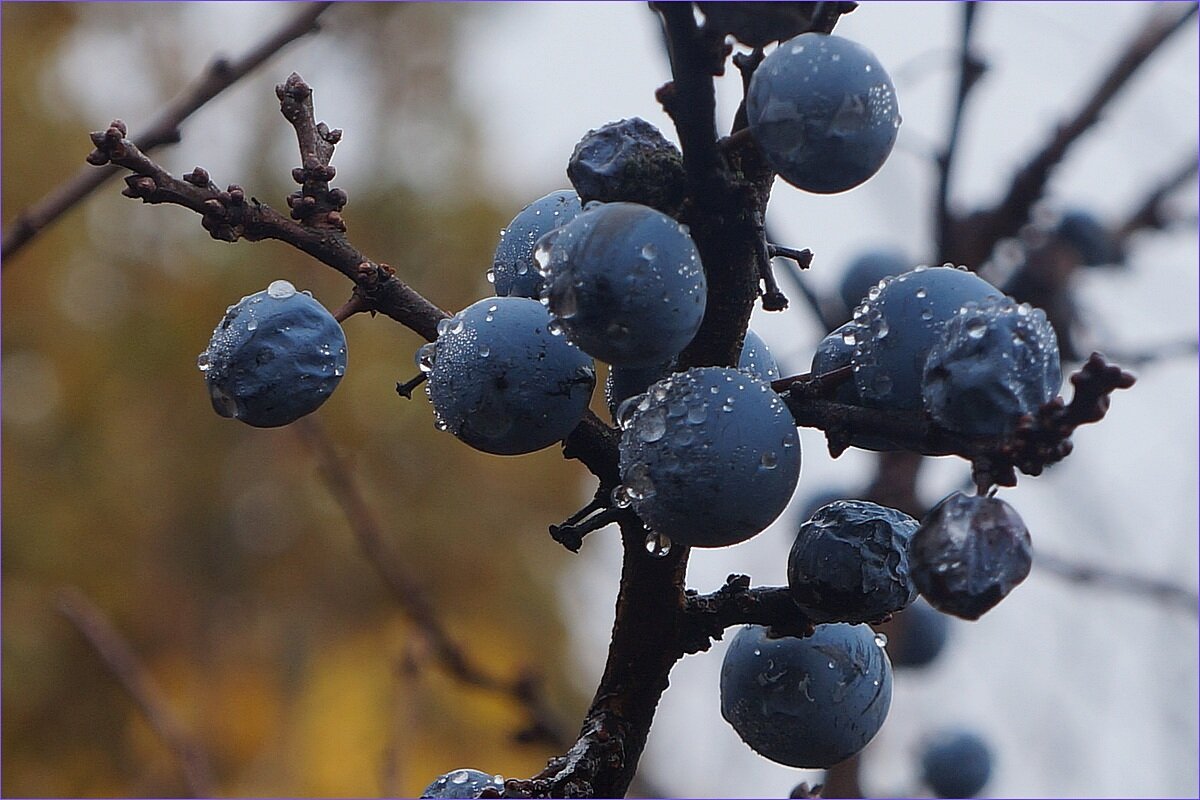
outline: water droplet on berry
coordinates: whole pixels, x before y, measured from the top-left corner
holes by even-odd
[[[416,354],[416,361],[418,368],[424,373],[430,373],[435,365],[436,347],[435,343],[427,343],[419,348]]]
[[[293,284],[286,280],[277,280],[270,283],[267,289],[267,294],[271,297],[277,299],[286,299],[296,294],[296,290]]]

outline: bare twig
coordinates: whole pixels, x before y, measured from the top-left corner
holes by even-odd
[[[239,59],[215,58],[197,81],[166,106],[156,119],[143,132],[136,143],[142,152],[149,153],[163,145],[178,142],[180,138],[179,126],[197,110],[264,62],[288,44],[316,29],[318,17],[333,3],[318,2],[303,5],[298,13],[282,27],[263,40]],[[0,265],[7,266],[10,258],[42,230],[120,171],[115,165],[101,170],[85,169],[54,189],[39,202],[19,214],[3,233],[3,240],[0,246]]]
[[[63,588],[57,595],[57,609],[81,634],[138,707],[151,727],[166,745],[180,766],[191,796],[199,798],[213,797],[216,790],[207,753],[200,743],[172,711],[160,688],[135,654],[131,647],[100,609],[77,588]]]
[[[934,210],[936,227],[935,238],[939,254],[946,253],[951,220],[949,205],[949,190],[964,109],[970,92],[985,72],[986,66],[972,51],[971,40],[975,18],[980,5],[974,1],[960,4],[963,11],[959,60],[959,78],[949,131],[944,149],[937,157],[939,178]]]
[[[701,595],[689,589],[681,614],[678,645],[683,653],[694,653],[708,650],[714,640],[721,639],[725,629],[738,624],[754,624],[771,627],[779,635],[804,636],[812,632],[812,623],[795,603],[788,587],[766,587],[750,588],[750,576],[730,574],[721,588],[709,594]]]
[[[320,211],[321,216],[305,216],[306,224],[291,219],[246,194],[240,186],[232,185],[221,192],[203,169],[197,168],[179,180],[144,154],[128,139],[125,124],[116,119],[106,131],[92,133],[92,140],[96,147],[88,157],[90,163],[99,166],[110,162],[131,171],[124,194],[146,203],[180,205],[202,215],[202,224],[213,238],[224,241],[276,239],[291,245],[351,278],[363,303],[408,327],[429,341],[437,338],[436,323],[448,315],[395,276],[394,271],[385,264],[371,261],[348,242],[333,211]],[[321,210],[321,200],[314,200],[313,207]],[[325,193],[334,197],[337,189]]]
[[[436,609],[417,579],[406,571],[387,549],[382,527],[355,479],[353,471],[339,456],[331,439],[319,421],[310,416],[297,421],[294,426],[304,443],[314,455],[321,478],[340,506],[366,560],[376,570],[398,605],[419,629],[438,663],[458,681],[507,696],[523,708],[532,722],[527,731],[537,731],[537,737],[563,749],[575,739],[565,722],[561,720],[541,691],[540,683],[526,674],[511,679],[497,676],[478,663],[454,639],[441,621]]]
[[[1144,577],[1116,571],[1094,565],[1086,565],[1037,550],[1035,558],[1036,567],[1062,579],[1107,590],[1112,590],[1150,599],[1187,611],[1192,614],[1200,616],[1200,596],[1194,591],[1166,580]]]
[[[1099,120],[1102,111],[1157,49],[1176,32],[1183,28],[1197,11],[1197,4],[1192,2],[1184,5],[1167,3],[1157,4],[1149,11],[1149,16],[1075,115],[1057,127],[1050,139],[1014,177],[1004,198],[995,208],[975,214],[956,223],[955,240],[946,255],[951,260],[973,266],[982,264],[998,241],[1016,234],[1028,220],[1030,209],[1042,196],[1051,172],[1063,159],[1072,145]]]

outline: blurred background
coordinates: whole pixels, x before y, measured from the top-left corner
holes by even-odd
[[[513,459],[480,454],[435,429],[423,392],[404,402],[393,386],[413,376],[418,337],[385,318],[348,319],[349,371],[313,427],[254,430],[213,414],[195,360],[228,305],[284,277],[334,309],[350,296],[345,278],[280,243],[216,243],[184,208],[143,206],[120,196],[120,181],[107,184],[3,264],[3,767],[0,794],[22,796],[175,796],[193,789],[174,754],[66,613],[102,612],[208,766],[210,794],[253,796],[414,796],[439,774],[458,767],[529,777],[557,750],[543,739],[516,741],[529,719],[512,696],[456,681],[433,657],[429,640],[388,590],[320,469],[320,443],[331,443],[382,528],[384,556],[412,575],[462,649],[494,676],[538,675],[548,705],[575,729],[602,671],[621,557],[614,530],[591,535],[573,556],[545,533],[592,496],[588,473],[553,449]],[[490,293],[485,277],[500,230],[528,201],[566,185],[565,162],[582,134],[609,121],[639,115],[676,138],[652,93],[670,77],[655,16],[642,3],[343,4],[324,13],[321,32],[299,40],[197,112],[155,159],[177,176],[197,165],[279,209],[298,161],[294,133],[279,114],[273,87],[296,70],[314,87],[317,117],[346,132],[334,158],[353,243],[451,311]],[[988,794],[1010,796],[1194,796],[1199,793],[1197,615],[1144,594],[1066,580],[1036,563],[1029,581],[978,623],[952,622],[944,653],[923,669],[898,670],[891,718],[860,760],[863,791],[871,795],[924,794],[916,761],[922,736],[952,724],[977,730],[994,750]],[[1024,515],[1039,553],[1197,590],[1197,190],[1194,176],[1167,197],[1168,228],[1131,237],[1124,269],[1084,270],[1074,278],[1082,347],[1120,355],[1173,351],[1137,366],[1138,386],[1116,395],[1108,419],[1075,434],[1076,453],[1047,473],[1000,494]],[[82,168],[92,132],[119,116],[137,133],[217,55],[239,56],[298,11],[293,3],[3,3],[3,224]],[[767,221],[779,242],[815,251],[810,288],[833,295],[844,266],[865,248],[899,247],[916,263],[931,258],[935,155],[945,138],[956,76],[959,4],[864,3],[836,29],[872,49],[894,78],[904,121],[895,153],[875,179],[842,196],[815,196],[778,184]],[[1091,90],[1150,8],[1140,3],[986,4],[977,18],[976,47],[990,67],[967,106],[952,197],[959,211],[995,203],[1016,171]],[[1115,225],[1197,149],[1197,41],[1195,19],[1151,58],[1053,174],[1043,214],[1080,207]],[[642,789],[675,796],[785,796],[798,782],[822,777],[776,765],[752,753],[720,718],[716,684],[724,645],[677,664],[642,761]],[[689,585],[710,592],[732,571],[782,584],[785,554],[806,506],[823,491],[855,495],[872,478],[874,456],[854,450],[832,461],[818,432],[802,431],[806,465],[792,507],[769,531],[738,547],[692,553]],[[753,318],[787,375],[806,371],[822,326],[795,293],[791,310]],[[963,483],[970,469],[958,459],[934,459],[921,474],[921,497],[931,503]],[[727,131],[741,92],[736,73],[718,81],[720,128]]]

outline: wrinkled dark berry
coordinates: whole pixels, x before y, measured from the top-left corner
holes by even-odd
[[[637,202],[672,216],[677,212],[682,202],[685,190],[685,179],[681,153],[656,127],[638,117],[608,124],[588,132],[576,146],[568,162],[567,173],[582,202]]]
[[[921,594],[935,609],[969,620],[977,619],[994,606],[1028,576],[1032,562],[1031,538],[1022,520],[1009,504],[995,497],[969,496],[957,491],[945,499],[926,515],[910,541],[909,556],[912,576]]]
[[[909,573],[907,547],[917,527],[916,520],[897,510],[861,500],[838,500],[818,510],[800,529],[789,556],[787,571],[789,587],[798,606],[815,622],[875,622],[907,606],[915,599],[917,592]]]

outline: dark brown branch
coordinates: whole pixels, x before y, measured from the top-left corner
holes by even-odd
[[[321,478],[340,506],[366,560],[377,572],[397,604],[420,630],[438,663],[453,677],[462,683],[506,695],[524,709],[531,723],[522,734],[526,740],[537,738],[564,749],[574,741],[567,725],[554,710],[542,692],[540,682],[529,673],[507,679],[497,676],[475,661],[453,638],[442,622],[433,604],[415,576],[409,574],[387,550],[382,526],[365,498],[352,470],[337,453],[336,447],[319,421],[310,416],[295,422],[294,427],[315,458]]]
[[[333,3],[318,2],[303,5],[298,13],[281,28],[267,37],[240,58],[233,60],[215,58],[196,82],[166,106],[155,121],[149,124],[138,140],[137,145],[142,152],[149,153],[163,145],[178,142],[180,138],[179,126],[197,110],[264,62],[291,42],[317,29],[317,19]],[[54,189],[39,202],[19,214],[3,233],[3,241],[0,245],[0,264],[7,266],[9,259],[42,230],[120,171],[117,166],[101,169],[85,169]]]
[[[616,614],[605,671],[582,726],[579,739],[564,755],[551,760],[543,771],[529,780],[509,780],[506,785],[507,793],[519,796],[562,796],[624,797],[634,776],[661,694],[667,687],[669,671],[680,654],[665,644],[675,641],[679,610],[684,602],[683,584],[689,549],[677,546],[658,559],[644,550],[645,530],[641,525],[623,522],[621,528],[624,556]]]
[[[708,650],[714,640],[722,639],[725,629],[736,625],[753,624],[771,627],[777,634],[801,636],[811,633],[812,623],[796,605],[787,587],[766,587],[750,588],[750,576],[730,574],[721,588],[709,594],[701,595],[689,590],[681,615],[678,643],[682,653],[688,654]]]
[[[1075,115],[1057,127],[1050,139],[1014,177],[1003,200],[992,210],[980,212],[956,223],[955,241],[945,255],[954,262],[976,267],[985,261],[998,241],[1016,234],[1028,220],[1031,208],[1042,196],[1051,172],[1063,159],[1072,145],[1099,120],[1103,110],[1157,49],[1188,22],[1198,9],[1195,2],[1184,5],[1157,4],[1152,8],[1146,21]]]
[[[1200,615],[1200,596],[1194,591],[1171,582],[1114,571],[1100,566],[1081,564],[1037,550],[1035,557],[1036,568],[1068,581],[1085,585],[1091,585],[1104,590],[1114,590],[1160,602],[1189,612],[1194,615]]]
[[[393,270],[385,264],[372,262],[351,245],[340,231],[331,227],[317,228],[298,223],[251,197],[247,198],[243,190],[235,185],[222,192],[208,178],[207,173],[198,168],[182,179],[177,179],[139,150],[127,136],[124,124],[117,120],[105,131],[92,133],[92,141],[96,148],[88,157],[89,163],[100,165],[111,163],[130,171],[123,194],[146,203],[180,205],[202,215],[202,224],[213,238],[224,241],[273,239],[287,243],[341,272],[356,283],[356,291],[369,306],[408,327],[429,341],[436,339],[436,322],[448,315],[395,276]]]
[[[840,455],[857,435],[885,438],[903,449],[926,455],[957,455],[972,461],[977,486],[1016,485],[1016,470],[1035,476],[1070,453],[1070,436],[1079,425],[1096,422],[1105,416],[1113,390],[1132,387],[1135,377],[1116,366],[1108,364],[1101,355],[1094,352],[1081,369],[1070,378],[1075,392],[1069,405],[1060,397],[1044,405],[1035,416],[1023,418],[1014,432],[1006,436],[970,437],[937,426],[923,411],[867,408],[826,399],[833,383],[846,368],[821,376],[806,375],[774,381],[773,386],[781,393],[798,425],[825,430],[832,456]]]
[[[80,633],[135,703],[151,727],[168,748],[180,766],[191,796],[199,798],[213,797],[216,791],[208,756],[204,748],[172,711],[160,688],[138,658],[131,647],[100,609],[78,589],[64,588],[57,595],[57,609]]]
[[[968,96],[986,70],[986,65],[972,52],[971,39],[976,15],[980,5],[975,1],[961,4],[963,14],[962,21],[959,66],[959,79],[945,148],[937,157],[939,177],[934,209],[936,230],[935,239],[939,254],[947,253],[951,219],[949,204],[949,190],[961,127],[962,118]]]
[[[679,134],[684,166],[691,193],[708,184],[710,176],[722,166],[717,140],[715,117],[716,102],[713,76],[723,74],[725,57],[729,54],[722,35],[711,35],[696,24],[691,3],[663,2],[650,5],[662,18],[667,41],[673,81],[658,90],[658,99],[674,123]]]

